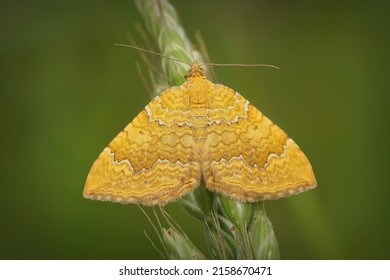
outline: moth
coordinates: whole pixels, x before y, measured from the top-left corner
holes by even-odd
[[[227,86],[210,82],[203,69],[197,62],[193,62],[185,81],[182,85],[169,88],[153,99],[109,144],[96,159],[88,175],[83,194],[86,198],[124,203],[134,203],[146,205],[164,205],[177,199],[196,188],[201,184],[210,190],[243,202],[255,202],[267,199],[275,199],[311,189],[316,186],[316,181],[310,162],[298,146],[289,136],[238,93]]]

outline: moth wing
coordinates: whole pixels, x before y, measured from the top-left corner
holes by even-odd
[[[244,98],[226,86],[218,85],[213,102],[211,102],[208,137],[205,143],[204,155],[206,159],[203,170],[203,177],[208,188],[244,202],[254,202],[266,199],[275,199],[304,191],[316,187],[316,180],[310,162],[295,142],[283,131]]]
[[[175,104],[182,103],[185,97],[177,86],[167,90],[152,100],[135,118],[124,130],[119,133],[97,158],[88,175],[83,193],[86,198],[124,203],[137,203],[147,205],[163,205],[168,202],[176,200],[181,196],[197,186],[201,178],[200,165],[193,160],[193,140],[191,127],[184,125],[190,116],[184,108],[175,108]]]

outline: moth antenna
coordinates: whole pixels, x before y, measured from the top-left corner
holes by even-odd
[[[213,66],[230,67],[267,67],[271,68],[280,69],[278,66],[267,64],[243,64],[235,63],[231,64],[213,63],[204,63],[200,65],[203,66]]]
[[[180,62],[185,64],[189,66],[191,66],[191,64],[187,62],[180,59],[167,56],[160,53],[145,49],[136,46],[124,44],[115,44],[115,46],[127,47],[129,48],[136,49],[136,50],[152,54],[169,59],[170,60]]]

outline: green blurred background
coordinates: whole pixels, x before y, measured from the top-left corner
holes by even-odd
[[[206,43],[212,61],[227,63],[268,63],[280,66],[280,70],[265,68],[216,68],[218,82],[237,90],[288,133],[302,148],[312,163],[318,182],[318,188],[300,195],[266,203],[266,209],[273,223],[283,259],[390,259],[389,154],[389,25],[388,6],[374,1],[245,1],[219,0],[170,1],[176,7],[183,25],[192,39],[195,31],[200,31]],[[135,34],[134,22],[143,23],[131,0],[111,1],[5,1],[0,11],[1,147],[0,259],[150,259],[161,258],[144,235],[144,230],[154,237],[152,228],[137,206],[85,200],[82,196],[83,186],[90,167],[105,145],[147,104],[149,97],[136,70],[135,62],[140,60],[138,54],[130,49],[114,47],[114,43],[128,43],[127,34]],[[202,250],[206,251],[202,225],[174,203],[165,207]]]

